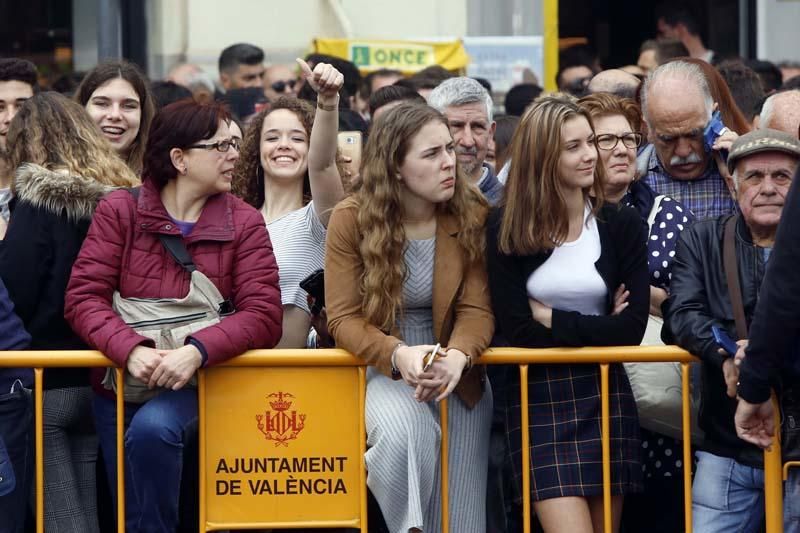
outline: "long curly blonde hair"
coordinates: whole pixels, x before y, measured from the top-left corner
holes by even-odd
[[[51,170],[67,170],[72,175],[93,179],[102,184],[117,187],[132,187],[141,183],[129,167],[117,154],[92,121],[83,107],[66,97],[54,92],[42,92],[27,100],[13,119],[8,130],[9,162],[13,170],[25,163],[33,163]]]
[[[345,201],[358,208],[357,222],[361,239],[360,249],[365,271],[361,281],[362,311],[369,322],[388,332],[395,324],[398,312],[402,307],[402,287],[406,272],[403,254],[407,243],[403,224],[404,216],[401,200],[401,181],[396,179],[414,138],[424,126],[432,122],[448,123],[443,115],[429,106],[415,103],[404,103],[386,113],[375,122],[365,148],[360,172],[361,183],[354,195]],[[465,263],[470,264],[484,259],[484,223],[488,207],[482,193],[457,169],[454,196],[448,201],[437,205],[438,212],[455,216],[459,230],[457,237]]]

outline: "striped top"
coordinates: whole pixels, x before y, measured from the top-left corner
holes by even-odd
[[[399,328],[404,342],[409,345],[433,344],[435,340],[432,311],[434,255],[435,251],[435,237],[422,240],[409,240],[404,251],[404,259],[407,273],[403,285],[403,310],[398,318]]]
[[[298,284],[316,270],[324,267],[326,229],[315,212],[312,201],[303,208],[290,212],[266,225],[268,230],[279,271],[281,299],[283,305],[293,305],[310,313],[306,298],[307,294]]]

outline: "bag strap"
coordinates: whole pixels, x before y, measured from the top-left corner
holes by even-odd
[[[190,274],[197,269],[191,256],[185,246],[181,237],[176,235],[159,234],[159,239],[164,247],[179,265]],[[126,189],[133,197],[136,202],[138,202],[140,190],[140,187]]]
[[[654,200],[653,206],[650,212],[647,220],[648,226],[648,237],[652,231],[653,226],[660,206],[662,202],[666,195],[657,195]]]
[[[733,310],[737,333],[739,339],[746,339],[748,336],[748,329],[744,309],[736,256],[735,243],[736,226],[739,216],[733,215],[727,221],[724,228],[723,245],[723,262],[725,270],[729,294]]]

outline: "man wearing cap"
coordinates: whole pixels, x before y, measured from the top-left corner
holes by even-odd
[[[800,141],[784,132],[766,129],[748,133],[734,141],[728,159],[728,186],[740,212],[696,223],[681,234],[673,266],[670,297],[663,306],[665,320],[679,345],[702,359],[702,397],[699,424],[705,433],[705,439],[697,454],[697,469],[692,494],[694,531],[700,533],[734,531],[759,531],[763,516],[763,457],[761,449],[738,438],[734,424],[739,368],[733,356],[720,351],[712,332],[713,325],[721,328],[733,339],[738,339],[734,308],[726,274],[723,244],[727,230],[731,232],[746,330],[753,315],[765,269],[771,254],[787,194],[800,160]],[[787,522],[785,531],[800,531],[799,522]],[[748,339],[739,338],[741,345]]]

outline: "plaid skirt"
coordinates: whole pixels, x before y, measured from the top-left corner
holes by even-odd
[[[535,501],[560,497],[602,495],[602,462],[600,372],[598,365],[583,364],[559,365],[530,365],[528,379],[531,482],[531,498]],[[621,364],[611,364],[609,370],[611,449],[611,493],[616,495],[642,491],[642,467],[639,426],[636,405],[626,373]],[[505,419],[514,478],[518,493],[517,500],[521,502],[522,480],[520,385],[518,377],[509,374],[505,389]]]

